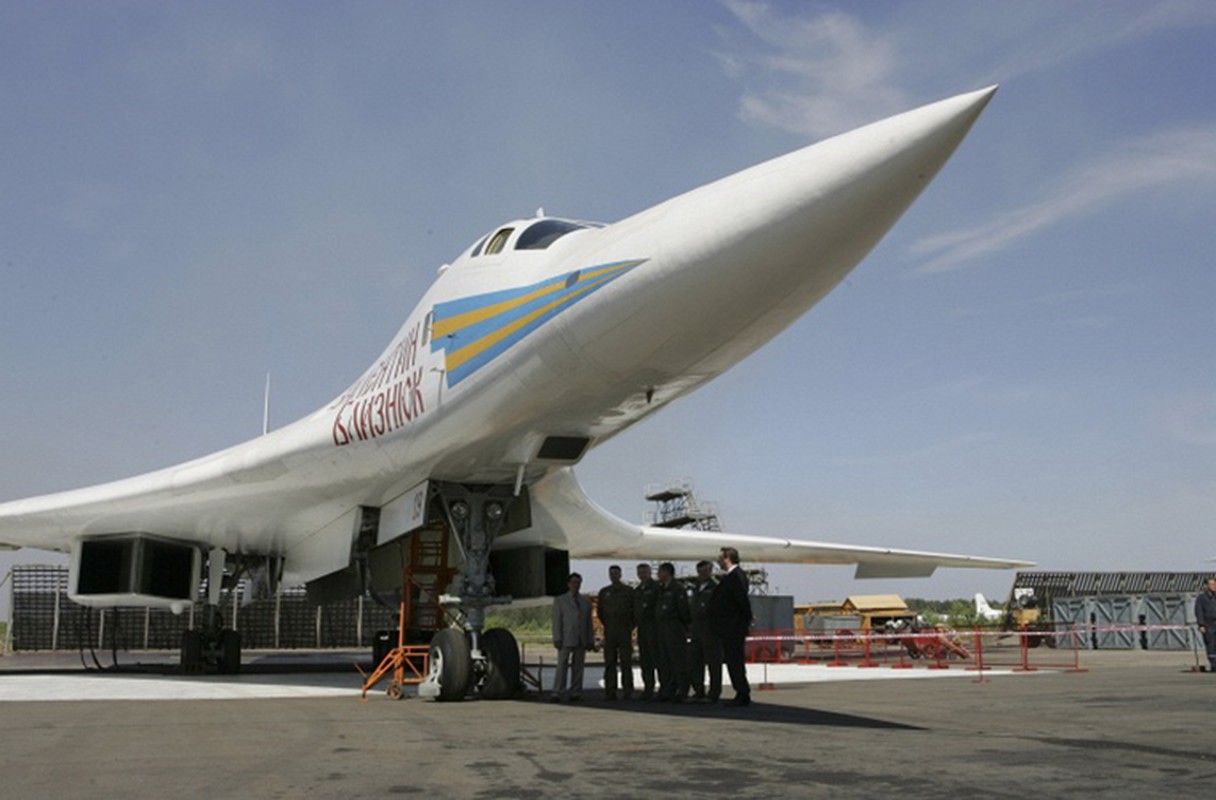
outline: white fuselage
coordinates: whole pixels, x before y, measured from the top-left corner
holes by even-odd
[[[383,506],[423,479],[528,485],[580,458],[541,459],[540,445],[552,435],[599,444],[734,365],[792,323],[832,289],[883,236],[949,157],[993,93],[986,90],[935,103],[786,155],[686,193],[612,225],[572,230],[542,249],[515,249],[529,226],[552,220],[520,220],[497,229],[454,261],[431,286],[377,362],[336,401],[286,428],[196,461],[116,483],[0,505],[1,542],[67,549],[74,537],[120,531],[148,531],[243,551],[287,554],[290,571],[305,578],[326,571],[346,557],[349,546],[349,517],[359,505]]]

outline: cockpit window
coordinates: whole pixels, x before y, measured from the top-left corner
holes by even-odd
[[[482,248],[485,244],[489,237],[488,235],[480,240],[473,249],[471,253],[471,257],[476,257],[480,255]]]
[[[547,248],[558,239],[569,233],[586,228],[586,225],[557,219],[547,219],[535,223],[525,230],[520,236],[515,246],[516,250],[542,250]]]
[[[496,232],[489,240],[484,251],[484,255],[493,255],[502,252],[506,244],[515,228],[503,228]]]

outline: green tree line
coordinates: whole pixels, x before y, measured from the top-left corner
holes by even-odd
[[[552,616],[552,604],[547,602],[541,605],[517,608],[509,607],[491,610],[487,615],[486,628],[500,627],[509,629],[519,639],[525,641],[536,641],[547,640],[551,636]],[[943,624],[959,627],[985,626],[992,624],[978,616],[972,600],[964,598],[944,600],[934,600],[908,597],[905,601],[910,609],[934,624]],[[1000,608],[1001,604],[989,601],[993,608]]]

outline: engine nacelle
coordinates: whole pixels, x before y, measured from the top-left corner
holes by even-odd
[[[167,608],[179,614],[198,599],[202,554],[196,546],[143,533],[133,532],[82,539],[73,545],[68,594],[72,601],[89,607],[146,607]]]

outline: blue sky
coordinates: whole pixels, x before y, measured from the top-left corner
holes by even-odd
[[[611,222],[684,190],[832,134],[949,95],[1000,82],[1002,88],[952,162],[869,258],[811,314],[723,378],[592,453],[577,471],[593,497],[623,518],[642,518],[644,484],[688,476],[732,531],[1033,559],[1044,569],[1193,570],[1216,554],[1216,91],[1216,6],[1208,2],[768,3],[698,2],[0,3],[0,214],[0,454],[0,500],[125,477],[202,455],[260,432],[264,374],[272,373],[272,425],[283,425],[334,398],[378,354],[443,264],[495,223],[535,211]],[[883,591],[935,597],[1006,593],[1013,574],[944,570],[930,580],[852,582],[849,568],[773,568],[773,585],[804,600]]]

